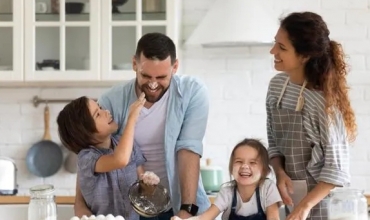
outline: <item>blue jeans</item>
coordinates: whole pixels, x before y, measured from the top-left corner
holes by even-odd
[[[140,216],[140,220],[170,220],[172,216],[173,218],[174,214],[172,209],[171,208],[169,211],[162,213],[159,215],[155,217],[148,218],[146,217]]]

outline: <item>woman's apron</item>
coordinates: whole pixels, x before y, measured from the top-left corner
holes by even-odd
[[[303,123],[303,116],[301,112],[303,108],[304,102],[303,92],[306,86],[307,82],[305,81],[302,87],[297,101],[296,110],[283,109],[280,107],[280,103],[289,82],[289,77],[284,85],[278,100],[276,108],[272,110],[272,127],[274,134],[277,147],[279,147],[279,151],[284,155],[285,163],[283,164],[285,171],[292,181],[294,186],[301,185],[298,187],[302,188],[302,183],[303,181],[303,186],[307,192],[311,191],[317,184],[317,183],[307,170],[308,163],[311,159],[312,147],[306,136],[306,132]],[[327,220],[327,200],[325,199],[311,209],[308,220]],[[295,194],[291,195],[293,201],[298,201],[303,198],[297,198]]]

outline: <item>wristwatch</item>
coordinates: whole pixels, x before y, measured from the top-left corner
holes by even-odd
[[[180,208],[180,210],[184,210],[186,211],[193,216],[195,216],[197,214],[199,207],[197,205],[193,204],[182,204]]]

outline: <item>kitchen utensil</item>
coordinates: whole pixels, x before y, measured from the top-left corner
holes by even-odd
[[[160,184],[156,185],[153,194],[149,195],[143,193],[140,187],[140,182],[136,182],[132,184],[129,190],[129,198],[132,205],[135,211],[140,215],[144,217],[154,217],[164,212],[168,211],[170,208],[170,200],[169,191],[164,187]]]
[[[36,13],[46,13],[48,8],[47,9],[47,4],[44,2],[37,2],[35,6],[35,9]]]
[[[59,0],[51,0],[51,9],[52,13],[57,14],[59,13],[60,8],[60,4]]]
[[[71,173],[77,173],[77,155],[74,153],[70,151],[68,154],[68,155],[65,161],[64,166],[67,171]]]
[[[66,2],[65,5],[65,13],[68,14],[80,14],[82,11],[84,7],[84,3],[78,2]]]
[[[59,60],[55,60],[52,59],[48,60],[44,60],[41,62],[37,62],[36,65],[36,69],[38,70],[42,70],[46,67],[50,67],[54,69],[59,70],[60,66],[60,64]]]
[[[143,12],[160,12],[162,7],[161,6],[161,0],[143,0]]]
[[[11,158],[5,157],[0,157],[0,195],[15,195],[18,193],[17,176],[17,168],[14,162]]]
[[[222,168],[217,166],[212,166],[211,163],[211,159],[207,159],[206,162],[206,166],[202,166],[200,169],[201,176],[204,188],[207,193],[218,192],[223,182],[223,175]]]
[[[49,120],[50,114],[48,105],[46,104],[44,111],[44,124],[45,128],[43,139],[32,146],[27,153],[26,159],[26,163],[28,168],[31,173],[37,176],[42,177],[46,177],[50,176],[54,174],[59,170],[62,165],[63,160],[63,156],[62,151],[58,144],[52,141],[51,140],[50,130],[49,125]]]
[[[118,11],[118,6],[121,6],[127,3],[129,1],[127,0],[112,0],[112,13],[120,13],[119,9]]]

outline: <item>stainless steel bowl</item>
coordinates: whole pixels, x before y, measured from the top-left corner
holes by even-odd
[[[161,185],[156,185],[153,194],[150,195],[144,194],[140,188],[139,182],[135,182],[129,189],[129,198],[132,205],[135,211],[140,215],[144,217],[153,217],[157,216],[161,213],[168,211],[170,208],[170,199],[169,192],[166,188]]]

